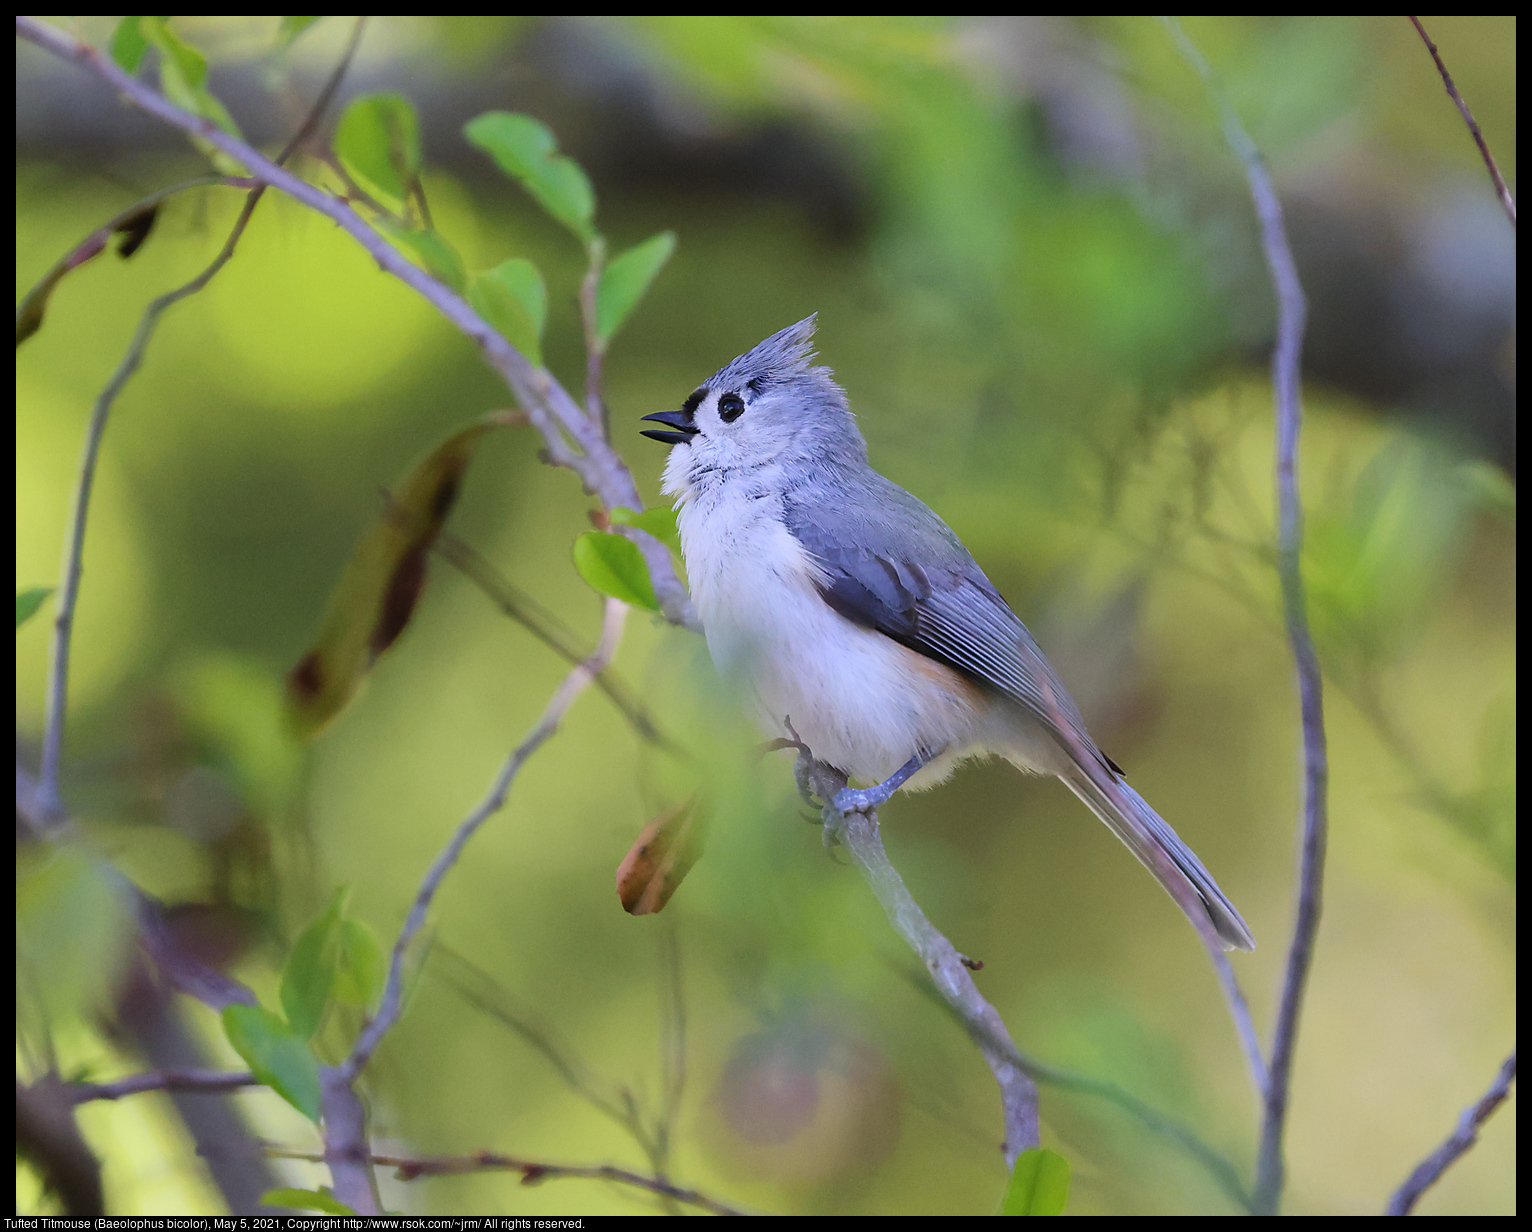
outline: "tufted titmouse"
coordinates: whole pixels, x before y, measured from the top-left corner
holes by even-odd
[[[810,367],[815,319],[812,315],[762,342],[715,373],[676,410],[644,416],[667,427],[642,434],[673,446],[664,473],[664,491],[676,498],[683,556],[711,655],[721,672],[746,684],[763,728],[778,736],[793,731],[818,759],[875,787],[840,791],[833,803],[841,813],[877,807],[902,786],[918,789],[939,783],[963,757],[996,753],[1026,772],[1054,774],[1065,782],[1155,876],[1195,923],[1200,911],[1227,948],[1253,949],[1255,941],[1245,922],[1192,851],[1128,784],[1086,733],[1081,714],[1031,636],[948,526],[925,505],[874,470],[844,394],[825,367]]]

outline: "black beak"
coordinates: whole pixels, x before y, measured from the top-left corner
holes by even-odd
[[[668,444],[689,443],[691,438],[700,431],[694,423],[694,411],[683,409],[674,411],[660,412],[644,416],[643,420],[651,420],[672,426],[677,431],[641,430],[641,434],[649,438]]]

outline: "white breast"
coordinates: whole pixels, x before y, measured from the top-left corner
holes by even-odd
[[[977,696],[947,669],[877,633],[848,622],[827,605],[816,588],[817,566],[783,524],[780,501],[770,494],[770,475],[683,488],[678,520],[688,577],[714,662],[725,675],[745,686],[756,706],[759,725],[771,736],[788,736],[788,723],[817,756],[867,783],[883,780],[921,748],[950,750],[915,786],[938,781],[975,738]]]

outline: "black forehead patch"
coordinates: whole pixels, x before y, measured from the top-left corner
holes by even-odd
[[[682,406],[682,412],[688,415],[693,415],[700,404],[708,394],[708,388],[704,386],[695,390],[684,402]]]

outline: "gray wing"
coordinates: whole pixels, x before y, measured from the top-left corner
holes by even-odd
[[[836,504],[813,506],[789,494],[783,506],[788,529],[813,557],[825,574],[820,590],[827,603],[842,616],[947,665],[1012,700],[1068,745],[1079,740],[1115,774],[1122,771],[1091,742],[1077,708],[1030,634],[947,525],[923,503],[873,471],[859,483]]]
[[[836,489],[834,502],[807,503],[799,491],[783,498],[787,527],[823,570],[822,596],[837,613],[946,665],[1017,704],[1055,738],[1074,764],[1056,772],[1155,876],[1195,924],[1205,917],[1226,947],[1254,949],[1254,934],[1193,852],[1122,778],[1122,770],[1091,741],[1076,707],[1034,640],[948,527],[921,502],[870,470]]]

